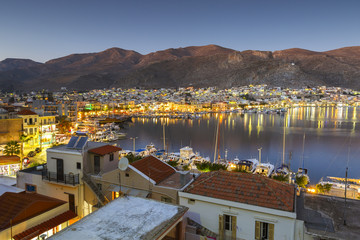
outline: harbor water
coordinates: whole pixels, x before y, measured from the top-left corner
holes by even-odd
[[[119,146],[125,149],[133,150],[134,140],[129,138],[135,138],[135,149],[142,148],[153,142],[157,149],[164,149],[163,129],[165,124],[165,149],[169,152],[178,152],[181,147],[190,146],[204,157],[209,157],[213,162],[216,137],[218,140],[218,145],[221,157],[230,160],[236,157],[240,159],[259,157],[259,148],[261,148],[262,162],[270,162],[277,167],[283,162],[283,150],[285,154],[285,162],[290,163],[290,167],[294,171],[303,166],[308,169],[311,183],[317,183],[322,177],[331,176],[345,177],[345,167],[349,167],[349,178],[360,178],[360,108],[352,107],[297,107],[289,109],[284,114],[270,113],[212,113],[204,114],[201,118],[191,119],[149,118],[133,118],[123,131],[127,133],[127,138],[118,141]],[[283,144],[283,135],[285,131],[285,148]]]

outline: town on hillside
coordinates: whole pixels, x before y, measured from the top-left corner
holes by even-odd
[[[265,114],[285,115],[290,108],[305,107],[359,107],[360,92],[337,87],[305,87],[301,89],[275,88],[264,85],[249,86],[227,89],[186,87],[177,89],[108,89],[79,92],[62,89],[58,92],[0,93],[0,207],[3,214],[0,218],[0,239],[166,239],[221,239],[268,239],[357,239],[360,232],[360,221],[356,218],[360,211],[360,179],[330,177],[310,186],[307,168],[303,167],[294,172],[285,162],[278,167],[261,161],[261,148],[257,158],[241,159],[227,159],[217,154],[219,144],[215,143],[213,159],[201,156],[189,146],[184,146],[177,152],[167,152],[164,135],[164,146],[156,146],[150,143],[139,150],[135,148],[136,135],[128,139],[134,142],[133,149],[126,149],[116,140],[128,138],[122,127],[136,118],[186,119],[192,121],[203,117],[210,113]]]

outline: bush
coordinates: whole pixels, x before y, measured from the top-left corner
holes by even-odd
[[[278,174],[280,175],[274,175],[271,177],[275,180],[282,182],[288,182],[289,180],[289,175],[284,175]]]
[[[189,171],[190,169],[190,165],[184,165],[182,169],[185,171]]]
[[[303,175],[299,176],[296,176],[295,181],[296,184],[300,187],[305,188],[308,183],[308,179],[307,176]]]
[[[127,160],[128,158],[129,163],[132,163],[141,159],[143,158],[140,156],[134,156],[132,153],[128,153],[126,156]]]
[[[225,165],[221,164],[214,163],[208,162],[203,162],[201,163],[197,163],[196,166],[198,170],[203,172],[216,171],[221,170],[225,170],[228,168]]]
[[[170,166],[175,167],[179,165],[179,162],[178,161],[170,160],[166,162],[170,165]]]
[[[328,184],[316,184],[316,188],[318,193],[329,193],[332,187],[332,184],[326,183]]]

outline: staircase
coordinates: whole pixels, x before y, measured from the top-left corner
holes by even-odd
[[[198,223],[189,218],[187,218],[187,229],[189,233],[199,235],[215,238],[219,237],[218,236],[217,234],[204,227]]]
[[[102,192],[95,184],[91,179],[91,176],[88,174],[84,172],[83,173],[83,180],[87,186],[91,189],[97,198],[98,199],[98,203],[102,206],[103,206],[108,203],[109,203],[109,201],[106,197]]]

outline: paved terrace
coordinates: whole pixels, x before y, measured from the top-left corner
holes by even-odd
[[[360,235],[360,200],[347,200],[347,204],[345,209],[345,199],[336,197],[302,193],[300,197],[297,200],[297,213],[298,219],[303,220],[305,223],[307,233],[311,235],[329,239],[358,239]],[[344,209],[345,213],[346,225],[344,225]]]

